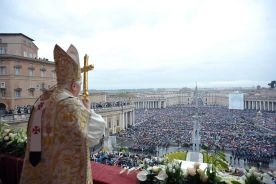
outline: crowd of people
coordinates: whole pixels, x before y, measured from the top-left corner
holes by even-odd
[[[24,105],[22,106],[16,106],[15,108],[11,109],[2,109],[0,114],[5,116],[6,115],[22,114],[30,114],[32,109],[32,106],[30,105]]]
[[[264,112],[260,115],[256,111],[250,110],[230,110],[226,107],[220,107],[216,106],[212,107],[200,107],[196,109],[192,107],[174,106],[176,107],[168,107],[164,109],[146,109],[136,110],[135,114],[136,120],[136,125],[118,133],[117,137],[120,140],[132,140],[128,146],[130,150],[154,155],[161,148],[166,148],[170,146],[175,146],[188,147],[191,145],[193,126],[193,122],[196,121],[195,114],[198,111],[198,117],[197,119],[200,123],[200,127],[201,145],[213,146],[214,148],[233,152],[233,157],[244,158],[250,162],[261,162],[265,163],[269,162],[275,157],[276,149],[275,145],[276,137],[275,131],[276,127],[276,112]]]
[[[114,166],[118,166],[122,168],[127,168],[138,167],[142,164],[146,164],[151,166],[160,164],[161,162],[162,164],[163,159],[161,158],[148,155],[140,154],[132,154],[128,152],[108,152],[110,153],[104,152],[97,152],[99,153],[91,154],[91,161],[93,161],[104,164]]]

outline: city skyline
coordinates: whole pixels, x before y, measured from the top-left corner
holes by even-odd
[[[38,57],[47,58],[53,62],[53,49],[55,44],[60,45],[66,51],[71,43],[75,45],[79,51],[81,62],[85,53],[89,55],[89,63],[95,65],[95,70],[89,73],[89,89],[128,89],[151,88],[170,88],[195,87],[195,83],[201,87],[251,87],[259,85],[263,87],[268,87],[268,83],[275,79],[276,37],[276,15],[273,9],[276,5],[276,1],[270,0],[259,1],[253,0],[237,1],[227,0],[163,1],[132,1],[120,0],[115,2],[106,0],[102,1],[36,1],[32,0],[22,1],[16,0],[12,1],[4,0],[0,2],[2,9],[2,19],[0,23],[0,33],[22,33],[34,39],[34,43],[39,47]]]

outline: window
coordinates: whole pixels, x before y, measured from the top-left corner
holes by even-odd
[[[108,123],[110,129],[112,127],[111,124],[111,122]]]
[[[31,63],[28,68],[29,70],[29,76],[34,76],[34,72],[35,68],[34,68],[32,63]]]
[[[45,73],[47,73],[43,70],[41,70],[41,77],[45,77]]]
[[[20,75],[20,71],[21,71],[20,67],[16,67],[15,70],[15,75]]]
[[[15,97],[18,97],[16,98],[21,97],[21,89],[16,89],[15,92]]]
[[[47,88],[44,87],[46,86],[45,83],[41,83],[40,87],[41,85],[40,90],[43,91]]]
[[[6,88],[6,83],[5,82],[1,82],[0,84],[0,88]]]
[[[29,76],[33,76],[34,74],[34,70],[29,68]]]
[[[16,61],[16,65],[14,67],[15,71],[15,75],[20,75],[21,70],[22,66],[20,65],[20,61]]]
[[[46,69],[44,65],[43,64],[40,70],[41,72],[41,77],[46,77]]]
[[[0,54],[6,54],[6,48],[2,47],[0,47]]]
[[[25,57],[27,57],[27,52],[25,50],[23,53],[24,58]]]
[[[5,75],[6,73],[6,67],[4,66],[0,66],[0,75]]]
[[[119,120],[117,120],[117,126],[119,126]]]
[[[32,91],[34,90],[30,91],[30,95],[33,96],[34,96],[34,91]]]
[[[6,91],[7,90],[2,88],[0,89],[1,91],[1,97],[5,97]]]
[[[35,88],[31,87],[30,89],[29,87],[29,92],[31,96],[35,96],[34,95]]]
[[[56,79],[56,73],[54,69],[52,72],[52,78],[55,79]]]

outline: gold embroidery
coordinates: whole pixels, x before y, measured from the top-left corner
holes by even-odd
[[[84,108],[77,98],[73,98],[67,99],[59,103],[56,96],[51,97],[52,103],[49,103],[47,109],[49,110],[44,114],[45,116],[42,122],[44,131],[42,142],[42,161],[35,167],[30,166],[30,164],[24,164],[21,184],[38,183],[42,184],[55,183],[63,184],[74,183],[83,183],[85,184],[92,183],[90,159],[89,160],[88,148],[86,138],[87,126],[89,117],[89,113]],[[50,133],[51,137],[46,133]],[[25,155],[29,155],[27,151]],[[28,151],[28,144],[27,149]]]
[[[66,121],[71,122],[75,120],[77,118],[71,113],[65,113],[63,116],[63,120]]]

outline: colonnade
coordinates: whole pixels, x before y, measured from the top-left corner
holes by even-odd
[[[120,116],[123,118],[122,123],[123,126],[121,127],[124,129],[128,128],[129,125],[134,125],[135,123],[135,112],[133,111],[128,111],[126,112],[122,112],[124,113]]]
[[[249,109],[265,111],[276,111],[276,100],[274,101],[258,100],[246,100],[245,99],[244,104],[245,109]]]
[[[138,109],[149,109],[156,108],[160,109],[162,108],[166,108],[166,104],[165,100],[147,100],[143,101],[138,101],[134,102],[135,108]]]
[[[109,133],[112,134],[119,132],[119,131],[127,129],[130,125],[135,125],[135,113],[133,104],[128,106],[115,107],[107,108],[103,108],[95,109],[95,111],[101,115],[107,123],[107,126],[109,130]]]

